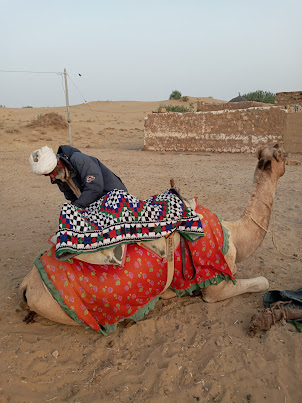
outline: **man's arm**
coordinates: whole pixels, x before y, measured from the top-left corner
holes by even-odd
[[[55,182],[58,186],[61,192],[63,192],[66,199],[72,202],[76,201],[77,199],[77,198],[73,192],[69,187],[70,186],[65,185],[60,181],[55,181]]]
[[[84,208],[98,199],[103,195],[104,191],[104,181],[102,171],[98,163],[85,154],[79,153],[74,153],[70,160],[72,165],[76,170],[80,176],[83,189],[81,196],[72,203],[79,207]]]

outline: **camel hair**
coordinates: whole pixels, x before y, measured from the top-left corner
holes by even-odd
[[[222,221],[222,225],[229,231],[229,249],[224,257],[233,275],[237,272],[236,264],[251,256],[261,244],[267,232],[278,180],[285,172],[286,155],[277,143],[274,147],[259,147],[258,152],[258,162],[255,170],[253,192],[241,218],[236,221]],[[78,325],[78,323],[69,317],[50,293],[42,280],[35,265],[20,285],[20,292],[26,303],[26,308],[48,319],[59,323],[71,325]],[[202,290],[202,299],[207,303],[221,301],[242,294],[252,292],[265,292],[269,287],[268,280],[263,276],[249,279],[237,279],[235,284],[231,281],[223,281],[218,284],[212,284]],[[168,289],[162,294],[162,298],[168,299],[176,294]]]

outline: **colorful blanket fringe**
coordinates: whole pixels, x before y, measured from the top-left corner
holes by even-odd
[[[104,334],[115,330],[118,322],[122,321],[126,318],[138,321],[154,306],[165,286],[167,277],[167,264],[165,259],[161,259],[143,246],[133,243],[127,245],[126,260],[124,266],[110,265],[93,265],[74,259],[61,263],[55,256],[55,246],[35,261],[36,265],[44,282],[53,296],[69,316],[84,326]],[[183,278],[180,245],[175,252],[175,265],[174,276],[170,288],[180,296],[186,293],[191,295],[194,290],[203,288],[213,284],[217,284],[224,280],[231,280],[233,277],[222,252],[224,240],[223,229],[217,216],[204,207],[198,206],[196,212],[203,215],[202,223],[206,236],[188,244],[186,248],[186,255],[185,278]],[[190,247],[196,269],[196,277],[192,280],[187,280],[193,275],[187,247]]]
[[[56,256],[66,253],[76,253],[95,252],[122,243],[129,243],[152,240],[165,236],[176,230],[181,232],[188,240],[192,241],[204,236],[201,222],[198,215],[169,190],[163,193],[154,196],[144,201],[139,200],[127,192],[114,189],[99,200],[93,203],[85,210],[79,208],[68,203],[63,204],[59,220],[59,228],[57,235]]]

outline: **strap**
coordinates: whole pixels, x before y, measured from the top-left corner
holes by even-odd
[[[162,292],[164,292],[170,285],[173,279],[174,271],[174,233],[173,233],[168,237],[166,239],[166,245],[167,265],[167,281],[165,287]]]
[[[180,244],[181,248],[182,266],[182,272],[183,278],[189,281],[193,280],[195,278],[196,274],[196,269],[194,263],[192,254],[186,238],[181,234],[180,235]],[[190,262],[193,269],[193,273],[191,277],[192,278],[186,278],[185,275],[185,268],[186,262],[185,251],[185,247],[187,243],[187,246],[190,259]]]

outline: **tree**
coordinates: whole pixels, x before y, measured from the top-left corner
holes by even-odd
[[[253,101],[258,102],[275,104],[275,94],[271,92],[267,91],[257,90],[257,91],[246,93],[248,94],[241,95],[249,101]]]
[[[180,91],[176,90],[174,90],[170,95],[169,99],[171,100],[175,99],[178,100],[180,99],[182,95]]]

